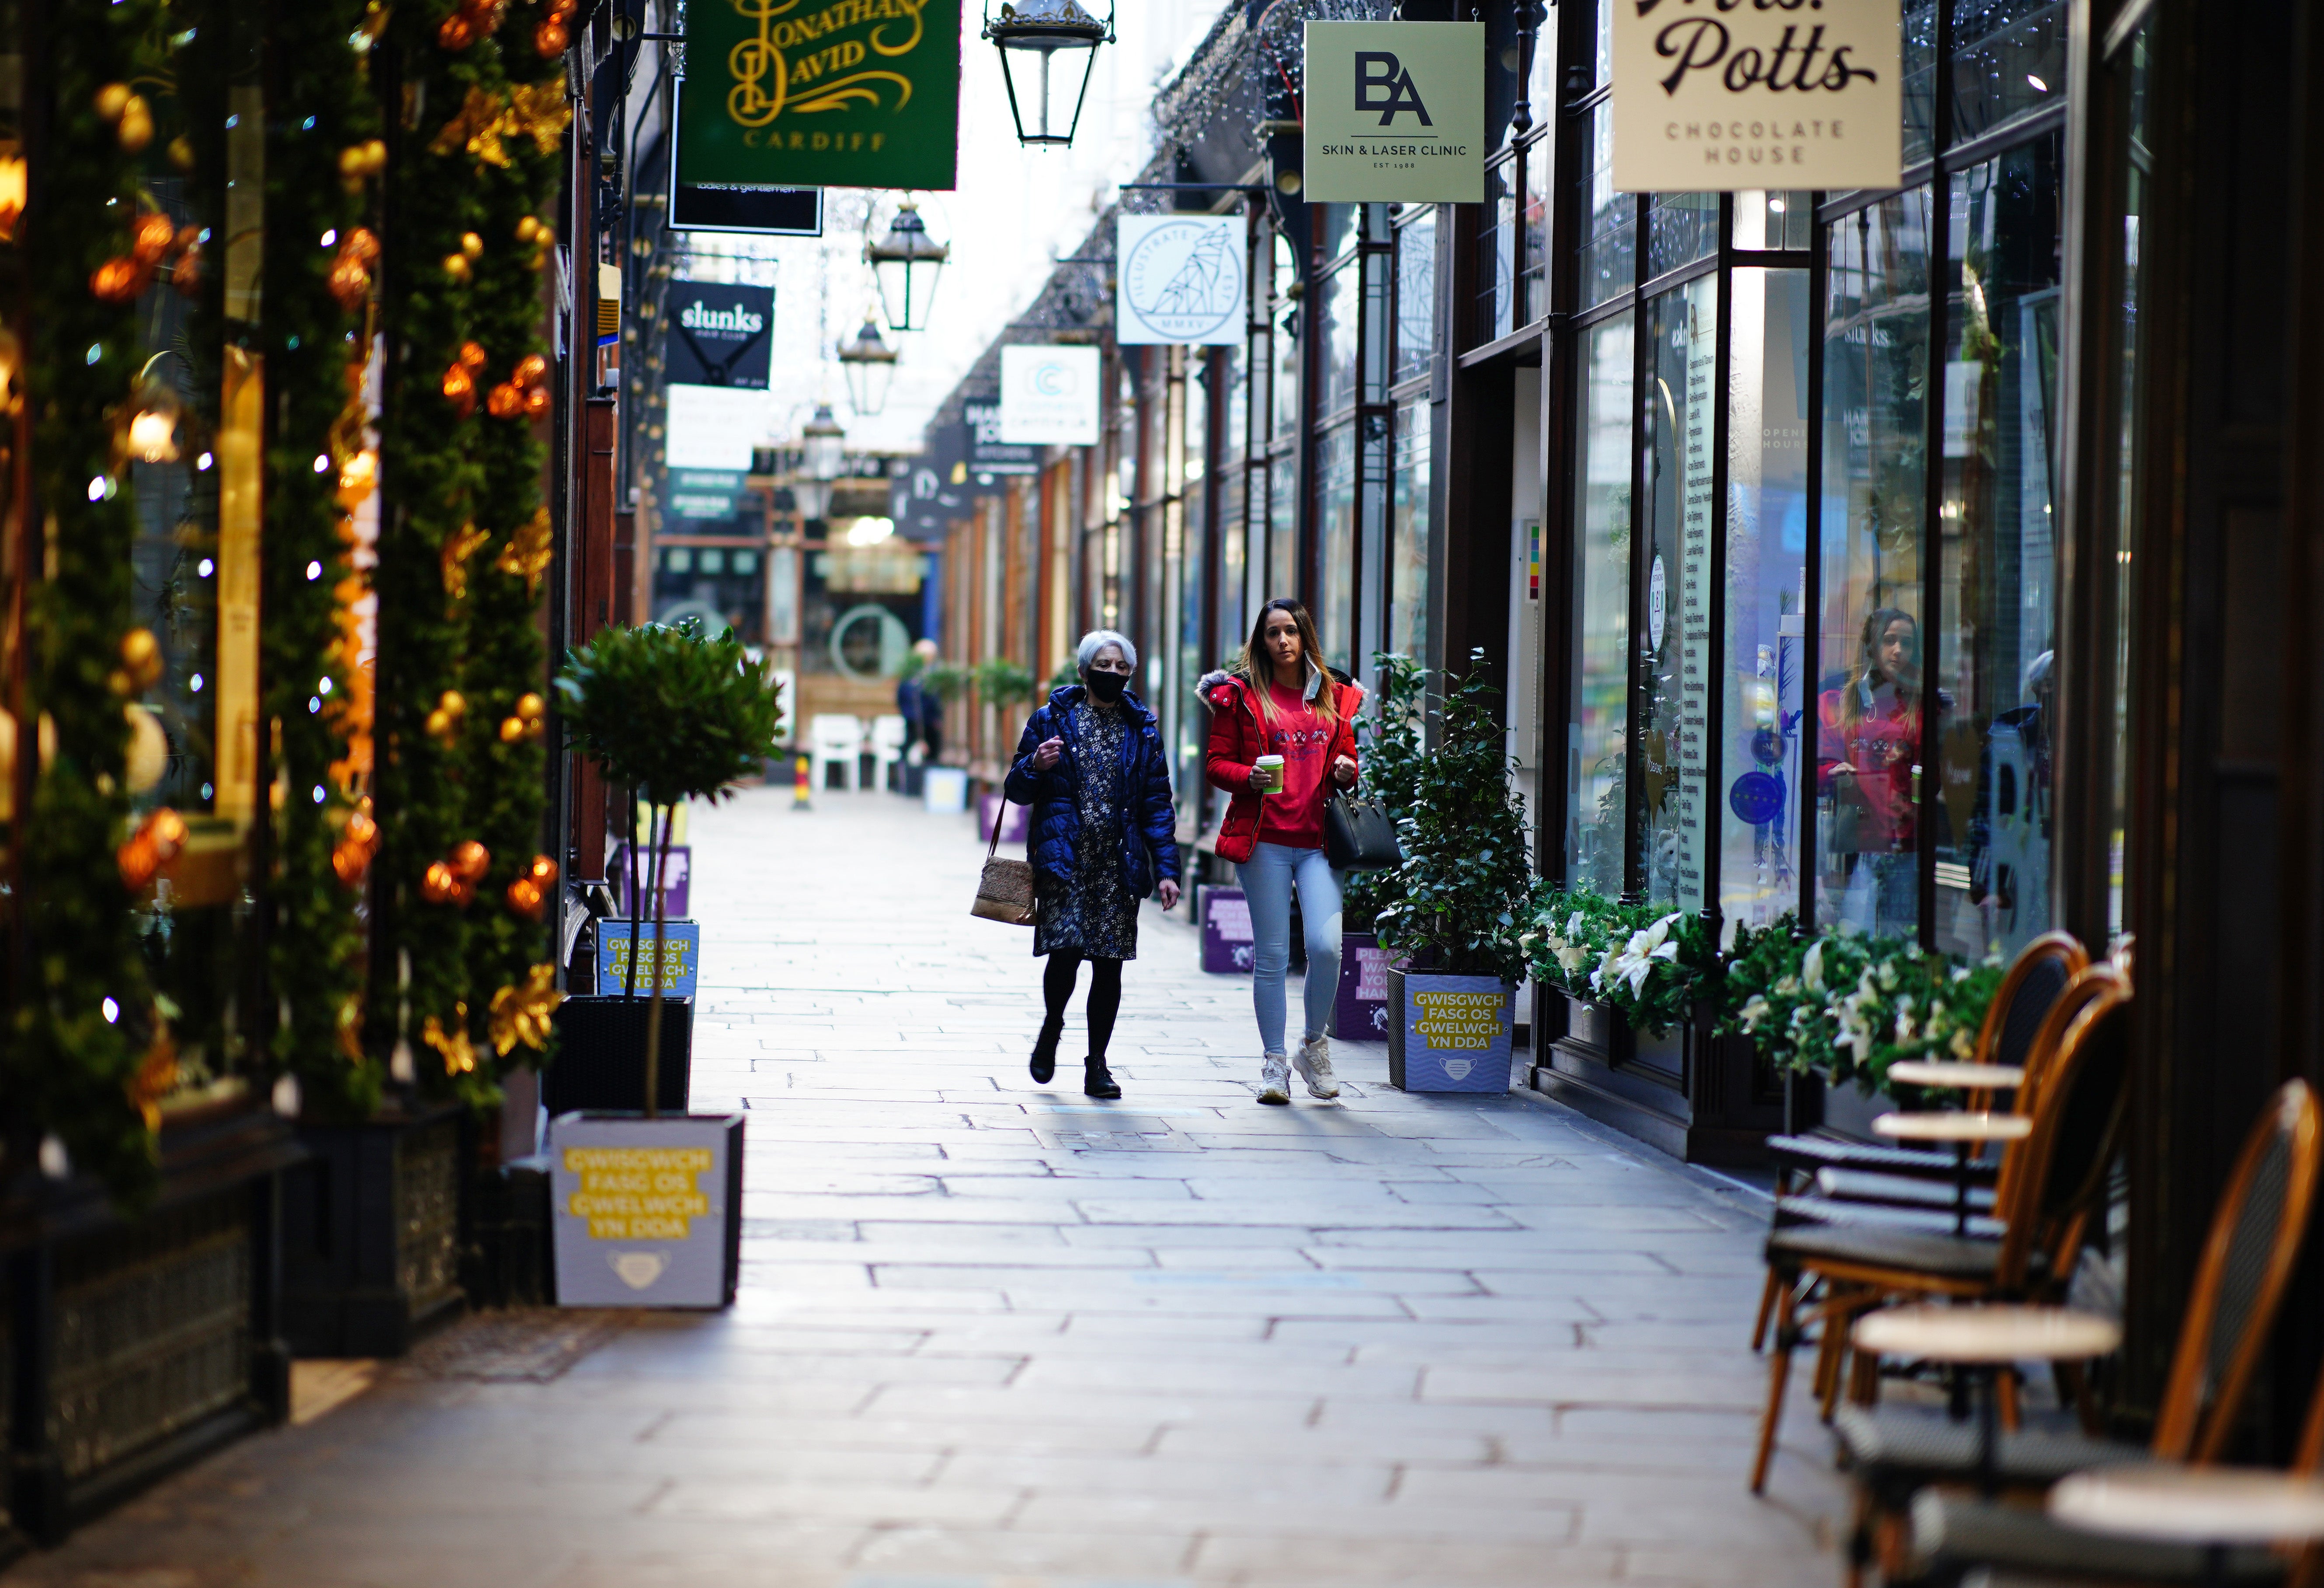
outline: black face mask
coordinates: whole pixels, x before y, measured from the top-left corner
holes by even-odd
[[[1120,701],[1130,682],[1128,675],[1102,670],[1093,670],[1088,676],[1088,687],[1093,696],[1102,703],[1111,704]]]

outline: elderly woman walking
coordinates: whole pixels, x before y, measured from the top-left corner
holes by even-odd
[[[1046,1084],[1053,1078],[1066,1009],[1084,959],[1092,964],[1084,1092],[1107,1099],[1122,1095],[1108,1069],[1106,1052],[1120,1003],[1121,963],[1136,957],[1139,900],[1153,893],[1167,909],[1178,901],[1180,869],[1172,794],[1157,719],[1128,688],[1138,664],[1135,647],[1117,631],[1096,630],[1083,638],[1075,656],[1081,683],[1059,688],[1029,718],[1004,786],[1008,799],[1032,807],[1028,854],[1034,870],[1037,916],[1033,953],[1049,959],[1044,977],[1046,1015],[1029,1060],[1032,1080]]]

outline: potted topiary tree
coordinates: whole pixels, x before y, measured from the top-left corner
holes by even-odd
[[[552,1186],[558,1300],[565,1305],[721,1306],[732,1302],[738,1273],[743,1117],[662,1113],[660,1076],[666,936],[661,883],[670,842],[667,822],[658,834],[653,865],[654,953],[647,963],[650,994],[640,1065],[641,1114],[569,1113],[551,1124]],[[614,784],[635,786],[652,805],[674,807],[689,799],[721,800],[757,772],[772,742],[779,713],[779,692],[730,629],[714,640],[691,620],[678,627],[606,628],[572,654],[557,682],[573,738]]]
[[[1381,684],[1378,710],[1359,723],[1362,767],[1358,797],[1383,803],[1398,822],[1412,812],[1417,779],[1425,758],[1423,733],[1425,699],[1425,668],[1408,656],[1384,652],[1374,655]],[[1343,880],[1343,936],[1340,989],[1333,1006],[1332,1035],[1346,1040],[1381,1040],[1389,1026],[1385,983],[1386,958],[1373,926],[1379,913],[1402,896],[1398,869],[1350,872]]]
[[[1393,883],[1397,895],[1379,910],[1376,928],[1379,942],[1398,962],[1390,971],[1389,1078],[1392,1084],[1412,1091],[1505,1092],[1508,1086],[1515,985],[1524,973],[1525,955],[1518,940],[1531,885],[1522,802],[1510,787],[1505,731],[1495,706],[1499,693],[1482,677],[1483,652],[1474,650],[1467,679],[1443,698],[1439,744],[1414,773],[1411,812],[1398,824],[1405,860]]]

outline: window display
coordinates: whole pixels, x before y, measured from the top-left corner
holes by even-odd
[[[1612,895],[1625,889],[1626,741],[1628,732],[1632,459],[1630,431],[1635,379],[1633,319],[1626,314],[1602,322],[1582,334],[1577,410],[1581,426],[1573,524],[1574,558],[1564,853],[1567,881]]]
[[[1705,808],[1709,785],[1708,705],[1712,564],[1713,473],[1718,340],[1716,276],[1704,276],[1652,301],[1647,309],[1651,359],[1642,412],[1646,476],[1646,629],[1638,657],[1646,679],[1640,814],[1646,896],[1690,911],[1703,908]]]

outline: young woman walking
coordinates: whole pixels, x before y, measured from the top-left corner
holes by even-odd
[[[1138,655],[1127,637],[1101,629],[1083,638],[1075,657],[1082,683],[1056,690],[1028,719],[1004,788],[1008,800],[1032,806],[1028,854],[1034,869],[1037,913],[1033,952],[1049,959],[1043,978],[1046,1015],[1031,1055],[1029,1071],[1037,1084],[1052,1080],[1066,1010],[1084,959],[1092,966],[1084,1093],[1106,1099],[1121,1096],[1105,1055],[1120,1004],[1121,964],[1136,957],[1139,900],[1154,893],[1167,910],[1176,904],[1180,890],[1174,803],[1156,718],[1129,690]]]
[[[1218,837],[1218,853],[1234,863],[1250,907],[1255,947],[1254,1002],[1263,1051],[1259,1101],[1288,1105],[1289,1071],[1295,1065],[1312,1097],[1338,1097],[1324,1026],[1337,993],[1342,933],[1342,892],[1323,851],[1324,803],[1333,792],[1353,785],[1359,772],[1353,722],[1364,693],[1342,674],[1324,667],[1311,614],[1296,601],[1277,598],[1262,608],[1236,669],[1203,679],[1201,692],[1213,711],[1206,766],[1209,782],[1233,795]],[[1285,1043],[1290,910],[1295,887],[1301,910],[1307,961],[1304,994],[1305,1036],[1296,1054],[1286,1056]]]

